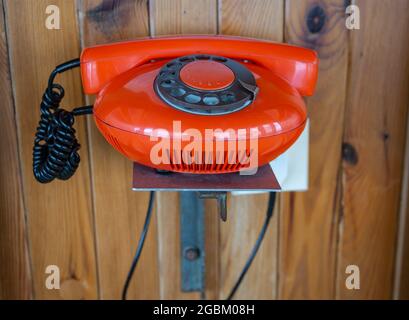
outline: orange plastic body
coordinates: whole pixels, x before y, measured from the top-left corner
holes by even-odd
[[[81,67],[84,90],[89,94],[98,93],[94,108],[94,118],[99,129],[110,144],[127,157],[142,164],[164,170],[195,173],[221,173],[237,171],[243,167],[241,163],[229,163],[229,142],[245,141],[247,155],[257,151],[258,166],[268,163],[290,147],[294,143],[305,127],[307,116],[305,104],[302,96],[313,95],[317,77],[318,61],[315,51],[276,43],[232,37],[212,36],[181,37],[146,39],[85,49],[81,57]],[[175,57],[197,53],[217,55],[233,59],[241,63],[252,72],[256,80],[259,91],[256,98],[250,105],[239,111],[223,115],[200,115],[188,113],[169,106],[159,98],[153,88],[154,81],[162,66]],[[183,157],[174,146],[177,139],[182,150],[195,139],[202,145],[203,155],[200,161],[189,163],[174,160]],[[216,142],[223,143],[225,152],[220,156],[226,159],[223,164],[217,164],[215,159],[212,164],[204,163],[205,152],[211,141],[216,148]],[[152,163],[151,152],[159,140],[165,145],[169,163]],[[206,129],[217,133],[212,139],[206,138]],[[200,135],[193,138],[189,129],[195,129]],[[257,145],[249,132],[257,132]],[[234,134],[240,131],[247,133],[239,137]],[[228,76],[222,81],[229,81],[229,77]]]

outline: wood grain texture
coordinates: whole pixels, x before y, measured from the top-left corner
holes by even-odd
[[[0,95],[2,98],[0,124],[2,131],[2,136],[0,140],[0,184],[0,259],[1,263],[0,274],[0,300],[7,299],[28,299],[32,297],[31,277],[25,219],[23,192],[21,182],[18,144],[10,74],[8,51],[3,14],[3,1],[0,0]]]
[[[340,251],[338,296],[343,299],[391,299],[392,289],[398,210],[401,186],[404,149],[405,144],[407,111],[409,103],[408,89],[409,85],[409,41],[402,41],[402,37],[409,29],[409,2],[405,0],[387,1],[377,0],[368,2],[359,0],[355,2],[361,9],[361,30],[351,33],[351,73],[349,80],[344,140],[356,154],[355,161],[343,160],[343,233]],[[345,286],[345,267],[352,264],[360,267],[360,290],[348,290]]]
[[[229,197],[228,209],[229,217],[227,222],[221,224],[220,244],[221,248],[221,259],[220,264],[221,298],[226,298],[236,281],[254,245],[265,219],[268,195],[264,194],[260,195],[236,196]],[[244,36],[279,41],[283,41],[284,2],[280,0],[238,0],[224,0],[219,3],[221,7],[219,31],[223,34]],[[277,278],[278,234],[279,202],[262,245],[252,265],[235,296],[238,299],[271,299],[276,298]]]
[[[179,199],[178,193],[172,192],[160,192],[157,200],[158,214],[158,231],[161,299],[200,299],[200,293],[181,293],[180,272],[180,264]],[[151,0],[150,5],[150,25],[153,36],[176,34],[215,34],[217,30],[217,4],[215,0]],[[205,298],[218,298],[218,226],[219,222],[214,205],[206,200],[206,224],[205,228],[206,238],[205,246],[206,254],[206,285]]]
[[[397,244],[396,252],[393,297],[394,299],[409,300],[409,111],[408,114],[406,128],[406,137],[405,156],[402,183],[402,188],[399,212],[399,214]]]
[[[150,22],[152,34],[157,35],[188,34],[213,34],[217,33],[217,0],[150,0],[150,6],[151,18]]]
[[[180,203],[178,192],[157,192],[156,204],[157,206],[158,233],[159,266],[160,288],[160,299],[200,299],[200,293],[185,293],[181,291],[181,268],[180,259],[181,255],[180,240],[180,223],[179,219]]]
[[[145,37],[149,35],[148,8],[148,0],[123,0],[119,1],[113,0],[77,0],[79,22],[81,29],[83,45],[88,46],[113,42],[132,40],[139,37]]]
[[[205,265],[206,269],[205,280],[205,294],[204,298],[211,300],[221,299],[220,294],[221,279],[220,268],[220,244],[221,246],[220,237],[220,224],[223,222],[220,220],[216,199],[204,199],[205,209]]]
[[[35,299],[61,299],[60,290],[48,290],[45,286],[45,270],[47,265],[57,265],[60,269],[62,287],[66,281],[76,282],[76,286],[81,288],[80,298],[97,298],[97,284],[90,187],[90,179],[84,119],[77,119],[75,127],[83,148],[79,151],[82,159],[81,166],[73,178],[67,182],[58,181],[45,185],[35,182],[32,171],[32,148],[34,135],[40,114],[39,109],[40,101],[50,73],[56,65],[79,56],[79,39],[76,24],[74,2],[42,0],[36,1],[25,0],[5,1],[7,30],[11,56],[11,75],[13,80],[16,115],[25,203],[27,208],[29,235],[33,269]],[[69,108],[84,104],[80,95],[81,89],[79,73],[75,71],[59,76],[56,80],[66,88],[66,95],[63,104]],[[46,7],[51,4],[59,6],[61,13],[61,30],[49,30],[45,27]],[[72,292],[69,288],[64,291],[64,298],[78,297],[77,293]]]
[[[309,191],[301,193],[292,193],[284,195],[282,218],[280,228],[280,290],[279,297],[283,299],[332,299],[335,295],[335,280],[338,221],[340,197],[339,190],[339,175],[345,103],[348,59],[348,51],[347,30],[345,26],[344,0],[306,1],[288,0],[286,6],[285,40],[289,43],[314,49],[318,52],[320,63],[318,84],[314,96],[307,101],[308,116],[311,120],[309,170]],[[322,29],[317,28],[321,19],[324,19]],[[308,19],[313,22],[308,29]]]
[[[221,254],[220,271],[221,293],[220,295],[222,299],[227,297],[237,280],[247,260],[259,234],[265,219],[268,200],[268,194],[259,194],[257,195],[246,195],[234,196],[230,195],[228,199],[228,221],[220,225],[221,233],[220,238]],[[274,210],[274,214],[262,244],[258,253],[237,292],[234,299],[272,299],[276,298],[277,290],[277,266],[278,244],[278,217],[280,210],[279,202],[277,202]]]
[[[223,34],[264,39],[282,42],[283,38],[284,10],[284,0],[220,0],[220,10],[219,14],[220,32]]]
[[[94,201],[98,264],[101,298],[106,299],[119,299],[137,244],[145,219],[149,196],[147,192],[135,192],[131,190],[132,180],[132,162],[124,157],[108,144],[95,126],[94,121],[90,118],[89,125],[89,133]],[[78,1],[78,13],[82,35],[81,43],[83,47],[119,41],[131,40],[149,35],[148,24],[148,2],[144,0],[136,0],[114,1],[110,0],[96,1]],[[154,299],[159,297],[159,284],[157,254],[157,239],[156,219],[154,214],[143,252],[128,292],[128,299]]]

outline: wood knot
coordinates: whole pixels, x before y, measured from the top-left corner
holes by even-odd
[[[390,136],[389,132],[386,132],[386,131],[382,133],[382,138],[385,142],[389,140]]]
[[[343,160],[352,165],[356,165],[358,162],[358,154],[355,148],[355,147],[348,143],[343,143],[342,146],[342,156]]]
[[[326,20],[326,15],[325,11],[322,6],[318,5],[315,5],[309,10],[306,21],[309,32],[315,34],[321,32],[325,24]]]

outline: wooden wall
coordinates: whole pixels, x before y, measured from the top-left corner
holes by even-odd
[[[246,299],[383,299],[409,297],[409,229],[407,181],[402,178],[409,168],[404,161],[409,94],[409,0],[355,0],[361,10],[361,30],[348,31],[345,26],[345,7],[350,1],[337,0],[0,0],[0,94],[2,98],[0,124],[2,134],[0,147],[0,299],[118,299],[144,220],[148,194],[130,191],[132,164],[111,148],[100,135],[91,119],[78,119],[76,126],[82,148],[80,169],[70,181],[41,185],[34,180],[31,167],[33,137],[39,116],[39,104],[49,73],[55,65],[78,56],[83,47],[141,37],[171,34],[230,34],[290,43],[316,49],[321,59],[318,88],[315,96],[308,99],[308,111],[311,119],[310,188],[309,192],[284,194],[280,197],[272,223],[259,253],[236,297]],[[267,205],[267,195],[229,197],[229,220],[225,223],[219,222],[213,201],[206,202],[206,299],[225,298],[238,275],[259,232]],[[156,198],[154,219],[129,294],[131,299],[200,299],[200,294],[180,292],[178,193],[162,192]],[[80,106],[93,99],[83,95],[78,70],[58,77],[68,92],[63,106]],[[48,290],[45,286],[45,268],[49,265],[60,266],[62,281],[61,290]],[[361,290],[348,290],[345,286],[345,267],[352,264],[360,266]],[[45,29],[46,8],[50,4],[59,5],[61,17],[61,30]]]

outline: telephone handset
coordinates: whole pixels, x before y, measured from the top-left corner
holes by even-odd
[[[220,56],[238,60],[249,60],[257,63],[286,80],[304,96],[311,96],[314,91],[318,73],[318,59],[315,51],[285,44],[231,36],[180,36],[178,37],[168,37],[148,38],[134,41],[98,46],[84,49],[81,55],[81,71],[84,90],[86,94],[96,94],[110,81],[120,74],[130,69],[156,59],[167,59],[194,54],[206,54]]]
[[[41,104],[41,118],[34,143],[33,158],[33,168],[35,177],[39,182],[46,183],[56,178],[65,180],[73,175],[79,163],[79,146],[73,126],[75,116],[93,113],[96,124],[109,143],[125,156],[142,164],[164,170],[194,173],[225,173],[239,171],[247,166],[237,163],[217,164],[214,154],[211,163],[202,163],[204,159],[186,159],[180,150],[175,151],[172,144],[176,138],[172,122],[180,120],[185,128],[195,128],[202,134],[207,129],[235,130],[244,129],[248,131],[252,128],[258,131],[257,165],[262,165],[272,160],[291,146],[305,128],[306,110],[302,96],[312,96],[317,81],[318,61],[316,53],[312,50],[272,42],[228,36],[179,36],[154,38],[98,46],[84,49],[80,58],[58,66],[52,73]],[[94,106],[87,106],[67,111],[58,107],[64,95],[63,87],[54,83],[55,75],[80,66],[83,87],[85,94],[98,94]],[[167,158],[161,163],[156,163],[150,156],[153,147],[152,134],[155,130],[163,133],[160,137],[172,146],[166,150]],[[247,136],[245,155],[254,153],[251,143],[254,139]],[[233,139],[237,142],[240,138],[224,134],[227,143]],[[222,158],[227,161],[229,154],[224,151]],[[182,148],[188,142],[181,142]]]

